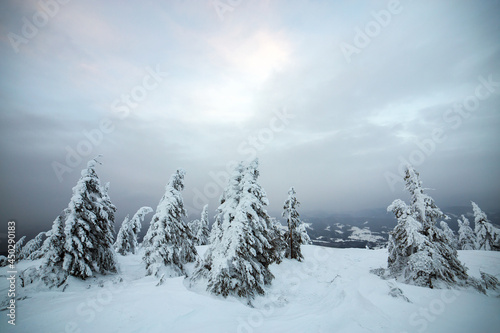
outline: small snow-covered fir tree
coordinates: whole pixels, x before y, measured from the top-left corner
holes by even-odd
[[[462,250],[474,250],[476,245],[476,238],[472,229],[469,224],[469,220],[463,215],[462,214],[461,219],[462,220],[458,219],[459,230],[458,233],[459,236],[458,241],[458,248]]]
[[[34,260],[39,259],[42,255],[41,247],[42,247],[44,239],[46,233],[44,232],[40,232],[37,236],[26,243],[22,249],[19,260],[25,259]]]
[[[310,228],[310,225],[311,224],[302,222],[299,226],[298,229],[301,239],[301,243],[304,245],[308,245],[312,244],[312,242],[308,234],[307,229],[308,228]]]
[[[131,252],[132,242],[132,233],[130,229],[130,222],[129,215],[127,215],[124,220],[118,232],[114,246],[116,253],[123,255],[125,255]]]
[[[22,249],[23,249],[26,238],[26,236],[22,236],[16,243],[14,247],[15,259],[15,261],[18,261],[23,259],[22,256]]]
[[[146,265],[147,275],[154,275],[161,278],[165,273],[169,276],[178,276],[186,274],[184,263],[193,262],[197,259],[197,253],[193,243],[193,237],[189,228],[183,220],[186,214],[182,197],[181,192],[184,188],[184,182],[185,170],[179,169],[171,177],[166,187],[166,191],[159,204],[153,217],[149,228],[145,238],[145,252],[143,258]]]
[[[65,232],[65,253],[63,269],[71,275],[85,279],[97,273],[117,272],[116,259],[113,244],[114,214],[117,208],[111,203],[108,193],[108,185],[102,186],[95,170],[97,160],[91,160],[81,174],[81,178],[73,189],[73,195],[66,211]]]
[[[62,264],[64,259],[65,251],[65,235],[64,228],[65,212],[58,216],[54,221],[51,230],[47,233],[47,237],[42,246],[42,250],[44,253],[44,266],[60,266],[62,269]]]
[[[475,202],[470,202],[472,203],[475,220],[476,247],[476,249],[480,250],[491,251],[499,251],[500,234],[499,230],[496,228],[488,221],[487,216],[479,207]]]
[[[397,199],[388,207],[388,211],[393,211],[399,223],[390,234],[388,252],[388,268],[391,276],[403,278],[406,283],[433,288],[437,284],[444,283],[445,285],[464,284],[468,278],[465,268],[458,259],[457,251],[451,246],[449,241],[442,231],[435,226],[437,220],[445,217],[432,198],[425,193],[418,174],[412,167],[408,165],[405,176],[405,188],[409,191],[411,198],[410,205],[405,204],[402,200]]]
[[[68,274],[67,272],[63,270],[63,263],[65,255],[65,235],[64,228],[65,212],[56,218],[51,229],[47,234],[47,237],[42,246],[43,257],[44,259],[40,271],[40,278],[47,286],[60,286],[65,281]]]
[[[198,229],[200,228],[200,220],[198,219],[196,219],[189,222],[188,221],[188,226],[191,232],[191,233],[194,237],[194,243],[195,245],[199,245],[195,235],[198,233]]]
[[[303,244],[307,244],[310,240],[304,225],[300,219],[297,210],[297,208],[300,204],[296,197],[296,192],[293,186],[291,187],[288,193],[288,197],[284,204],[282,216],[286,219],[288,227],[288,231],[284,234],[286,247],[285,250],[285,257],[291,259],[296,259],[301,262],[304,257],[303,257],[300,246]]]
[[[453,248],[458,249],[458,244],[456,236],[452,229],[451,229],[445,221],[441,221],[440,224],[441,229],[446,237],[447,237],[449,243]]]
[[[209,242],[210,232],[209,228],[208,211],[208,205],[205,205],[201,213],[201,219],[192,221],[189,226],[195,238],[196,245],[207,245]]]
[[[286,232],[280,222],[275,218],[271,216],[271,228],[270,232],[271,238],[271,244],[277,256],[275,261],[278,265],[282,262],[284,255],[285,250],[287,245],[285,241],[285,234]],[[305,241],[309,242],[310,240],[304,227],[305,237],[306,235],[307,239],[304,238]],[[302,225],[298,227],[300,228]],[[302,232],[302,236],[304,235]],[[306,244],[305,242],[302,244]]]
[[[130,252],[134,254],[138,252],[139,246],[138,236],[141,231],[142,227],[142,223],[144,220],[146,215],[153,212],[152,208],[148,206],[143,206],[135,213],[133,217],[130,221],[130,226],[129,228],[132,239],[130,243],[131,245]]]
[[[274,277],[269,270],[269,265],[280,259],[280,255],[273,245],[275,235],[272,221],[264,207],[268,204],[267,196],[257,181],[259,175],[258,166],[258,160],[254,160],[245,169],[241,164],[237,166],[221,198],[221,203],[218,209],[211,237],[212,241],[204,265],[200,270],[207,269],[208,285],[207,289],[211,292],[225,297],[229,295],[251,298],[258,294],[264,294],[264,285],[270,284]]]

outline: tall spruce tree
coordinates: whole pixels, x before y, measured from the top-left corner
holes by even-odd
[[[159,203],[145,238],[145,252],[143,258],[146,265],[147,275],[154,275],[161,278],[165,274],[168,276],[175,276],[186,275],[184,264],[190,262],[194,262],[197,257],[197,253],[193,243],[193,237],[187,225],[183,220],[186,214],[182,197],[181,192],[184,188],[184,182],[185,170],[179,169],[171,177],[166,187],[166,191]]]
[[[437,220],[445,217],[432,198],[425,193],[418,173],[409,165],[405,173],[405,187],[411,195],[410,205],[406,205],[402,200],[397,199],[388,207],[388,211],[394,212],[398,221],[397,225],[390,234],[388,252],[388,268],[391,275],[397,278],[401,278],[408,283],[432,288],[443,283],[447,285],[464,284],[468,278],[465,268],[458,259],[457,251],[452,247],[447,238],[441,230],[435,226]]]
[[[475,220],[476,247],[476,249],[480,250],[491,251],[500,251],[500,231],[491,224],[488,220],[487,216],[479,207],[475,202],[470,202],[472,203]]]
[[[274,277],[269,270],[269,265],[281,258],[273,244],[274,232],[272,221],[264,207],[268,204],[267,196],[257,181],[259,175],[258,166],[258,161],[254,160],[245,169],[241,163],[235,169],[226,188],[222,194],[211,235],[211,243],[203,264],[194,276],[205,275],[208,279],[208,290],[213,293],[224,296],[232,295],[251,299],[258,294],[264,294],[264,286],[271,283]]]
[[[213,260],[215,255],[223,255],[220,250],[224,247],[223,243],[223,221],[231,221],[234,219],[236,208],[239,202],[241,194],[241,182],[243,175],[244,168],[242,163],[238,163],[235,167],[231,174],[226,187],[223,191],[219,200],[219,206],[216,211],[215,219],[210,234],[209,243],[210,245],[205,253],[204,259],[197,263],[197,267],[192,277],[193,282],[201,278],[208,278],[212,269]]]
[[[299,217],[299,213],[297,212],[297,208],[300,204],[296,197],[296,192],[293,186],[291,187],[288,193],[288,197],[284,204],[282,216],[286,219],[288,227],[288,231],[284,234],[286,247],[285,250],[285,257],[291,259],[296,259],[301,262],[304,257],[301,252],[301,245],[306,244],[310,241],[305,228]]]
[[[459,230],[458,233],[458,248],[462,250],[474,250],[476,246],[476,238],[472,229],[469,224],[469,220],[462,214],[461,219],[458,219]]]
[[[81,173],[81,177],[73,189],[73,195],[66,211],[65,230],[65,253],[63,269],[71,275],[84,279],[91,276],[95,273],[117,272],[116,256],[113,248],[114,214],[116,210],[109,197],[108,192],[109,185],[102,186],[95,170],[97,162],[95,159],[88,162],[87,167]]]
[[[260,174],[259,169],[259,161],[255,158],[246,168],[242,181],[242,196],[239,204],[237,210],[245,213],[251,229],[252,235],[256,240],[250,243],[257,254],[258,261],[267,269],[269,265],[275,262],[281,262],[281,245],[277,238],[275,225],[265,208],[269,203],[266,193],[258,182]],[[265,284],[270,283],[273,277],[271,273],[270,280],[265,279]]]

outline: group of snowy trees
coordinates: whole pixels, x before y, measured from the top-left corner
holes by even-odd
[[[209,227],[208,210],[208,205],[205,205],[202,211],[200,220],[197,219],[187,224],[194,236],[195,245],[208,245],[209,243],[210,231]]]
[[[286,232],[281,231],[280,224],[267,213],[268,198],[258,182],[259,172],[257,159],[245,166],[242,162],[236,167],[230,180],[220,199],[212,231],[209,231],[208,206],[203,207],[200,219],[186,224],[186,213],[181,192],[184,188],[185,171],[179,168],[171,177],[153,216],[143,242],[139,244],[138,238],[145,216],[154,210],[149,207],[141,207],[131,220],[128,215],[120,226],[115,242],[113,233],[116,208],[112,203],[108,194],[109,184],[102,186],[95,170],[96,159],[90,161],[73,190],[73,195],[66,209],[56,218],[50,231],[41,233],[24,245],[25,237],[21,238],[16,245],[16,253],[18,260],[44,258],[40,267],[28,269],[21,274],[22,285],[30,283],[38,279],[50,286],[61,286],[69,276],[85,279],[96,274],[117,273],[117,255],[136,254],[142,245],[146,274],[160,278],[160,284],[168,277],[187,275],[186,264],[197,262],[192,281],[197,281],[199,277],[207,277],[207,289],[212,293],[225,296],[232,295],[249,298],[264,293],[264,286],[270,284],[273,277],[268,267],[273,263],[280,263],[284,252],[287,258],[303,260],[300,245],[311,243],[304,225],[300,220],[297,210],[298,204],[294,187],[290,189],[288,198],[285,202],[283,216],[289,225]],[[210,244],[203,260],[198,255],[195,246]]]
[[[458,259],[457,248],[466,249],[475,248],[489,251],[498,240],[493,227],[487,220],[486,216],[474,202],[473,205],[475,217],[477,240],[468,225],[468,221],[463,215],[460,224],[459,239],[455,239],[453,232],[443,220],[440,224],[441,229],[436,226],[437,221],[446,218],[445,214],[437,207],[433,199],[425,193],[418,172],[408,165],[405,176],[405,188],[410,194],[410,205],[397,198],[386,210],[394,212],[398,222],[396,226],[389,236],[388,253],[388,272],[390,276],[400,279],[407,283],[433,288],[437,285],[467,285],[470,281],[465,268]]]
[[[50,286],[60,286],[69,275],[84,279],[97,274],[117,273],[117,264],[115,252],[113,248],[114,238],[114,218],[116,209],[108,195],[109,183],[102,186],[95,169],[97,162],[96,158],[88,162],[87,167],[81,172],[81,176],[73,190],[73,194],[67,207],[54,221],[51,230],[40,234],[23,246],[24,237],[18,242],[16,248],[20,250],[16,255],[17,260],[44,258],[40,267],[28,269],[19,276],[25,285],[38,279]],[[119,241],[114,245],[125,251],[135,251],[137,244],[136,236],[140,228],[140,221],[147,212],[147,208],[142,207],[127,226],[126,231],[120,234]]]
[[[159,284],[163,283],[165,277],[169,277],[187,275],[186,264],[196,262],[195,272],[190,278],[193,283],[206,278],[208,292],[226,297],[230,295],[249,298],[264,293],[264,286],[270,284],[274,277],[268,267],[273,263],[281,263],[282,253],[286,246],[285,241],[289,239],[292,249],[287,251],[287,257],[301,259],[300,245],[310,241],[296,211],[297,202],[293,188],[290,192],[283,216],[287,218],[291,237],[282,234],[277,222],[269,216],[265,208],[268,204],[266,193],[258,182],[259,172],[257,159],[246,166],[241,163],[235,168],[227,186],[222,193],[211,232],[208,227],[208,206],[204,206],[200,219],[185,224],[186,213],[181,192],[184,188],[184,172],[181,168],[170,178],[164,195],[161,199],[143,242],[144,252],[143,260],[146,265],[146,274],[160,278]],[[210,243],[203,259],[198,257],[195,245],[204,245]]]
[[[449,239],[453,247],[459,250],[475,250],[496,251],[500,251],[500,230],[491,224],[488,220],[486,215],[475,202],[471,202],[473,209],[473,213],[475,226],[475,230],[472,229],[468,219],[463,215],[457,220],[459,228],[457,236],[445,221],[441,221],[440,224],[442,229]]]
[[[56,218],[50,231],[41,233],[24,245],[25,236],[18,241],[15,248],[17,260],[44,258],[40,267],[23,272],[20,277],[24,285],[38,279],[51,286],[61,286],[69,275],[84,279],[97,274],[117,273],[117,255],[136,254],[142,245],[146,275],[154,275],[163,283],[165,277],[187,276],[186,264],[196,262],[195,272],[190,278],[193,283],[205,279],[209,293],[225,296],[232,295],[250,299],[259,294],[264,294],[265,286],[270,284],[274,278],[269,265],[282,262],[282,257],[302,261],[301,245],[311,243],[297,210],[299,205],[294,187],[289,190],[283,209],[288,228],[283,232],[280,224],[267,213],[266,207],[269,203],[265,192],[259,183],[259,165],[257,159],[245,166],[242,162],[236,166],[221,196],[211,232],[209,231],[208,206],[204,206],[200,219],[187,223],[182,194],[185,172],[180,168],[171,176],[141,245],[137,239],[145,216],[154,210],[149,207],[141,207],[132,218],[126,217],[114,241],[114,223],[116,209],[108,196],[109,184],[102,186],[95,170],[96,159],[90,161],[81,174],[67,208]],[[458,238],[443,220],[447,218],[423,188],[418,172],[408,165],[404,180],[411,199],[409,205],[397,198],[387,209],[396,215],[398,223],[390,234],[388,248],[388,274],[409,283],[433,288],[437,285],[465,285],[470,282],[466,269],[458,259],[457,249],[500,250],[500,231],[489,222],[485,213],[473,202],[475,233],[464,215],[459,220]],[[195,245],[209,245],[203,259],[199,257]],[[435,226],[439,220],[441,228]]]
[[[122,255],[125,255],[129,253],[135,254],[138,250],[139,247],[138,236],[141,230],[142,224],[146,215],[154,211],[151,207],[144,206],[146,207],[141,207],[133,217],[131,221],[127,215],[121,226],[117,235],[116,241],[114,245],[116,252]]]

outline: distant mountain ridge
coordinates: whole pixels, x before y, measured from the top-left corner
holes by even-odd
[[[317,214],[313,213],[302,214],[301,219],[310,225],[308,232],[313,244],[337,248],[382,248],[387,244],[389,233],[395,226],[397,222],[393,214],[388,212],[384,208],[364,210],[348,214],[329,214],[321,213]],[[445,220],[453,231],[458,232],[458,226],[457,219],[463,214],[468,218],[473,229],[474,227],[474,217],[472,211],[472,207],[464,206],[443,207],[442,211],[451,219]],[[497,226],[500,226],[500,211],[487,211],[486,213],[490,222]]]

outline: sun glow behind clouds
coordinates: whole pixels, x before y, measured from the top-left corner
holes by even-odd
[[[247,79],[255,83],[261,83],[268,79],[274,73],[285,69],[291,62],[290,56],[291,52],[291,46],[284,37],[279,34],[272,34],[264,31],[260,31],[241,43],[237,47],[229,49],[223,55],[230,66],[243,75]]]
[[[269,78],[274,74],[284,70],[292,63],[291,56],[291,45],[282,34],[259,31],[246,38],[234,35],[221,37],[208,41],[212,50],[211,61],[221,69],[222,77],[216,82],[209,82],[201,85],[191,90],[191,94],[198,107],[197,117],[191,118],[191,122],[239,123],[241,124],[251,119],[255,112],[252,108],[254,95]]]

